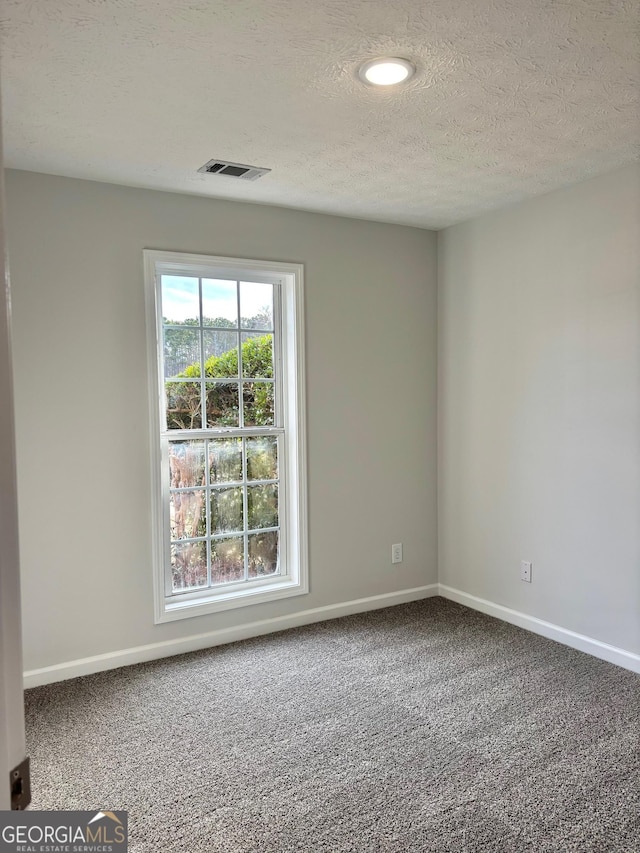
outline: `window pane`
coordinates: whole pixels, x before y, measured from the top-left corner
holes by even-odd
[[[175,488],[182,488],[205,485],[204,468],[204,441],[171,441],[169,447],[170,487]]]
[[[277,573],[279,569],[278,550],[279,535],[278,531],[273,531],[264,533],[250,535],[248,538],[248,572],[249,578],[254,578]]]
[[[247,493],[248,529],[256,529],[274,527],[278,525],[278,486],[274,485],[248,486]]]
[[[240,282],[241,315],[242,319],[241,324],[243,328],[252,329],[273,330],[273,285],[269,284],[248,282]]]
[[[188,542],[186,543],[174,543],[171,547],[172,591],[177,591],[207,586],[207,575],[206,542]]]
[[[211,518],[212,534],[217,534],[231,532],[243,532],[243,491],[241,486],[236,488],[216,489],[211,491]]]
[[[244,377],[273,378],[273,335],[258,333],[242,333],[242,368]]]
[[[277,451],[277,441],[276,437],[261,436],[246,439],[247,467],[247,480],[260,480],[277,479],[278,474]]]
[[[207,427],[234,426],[239,426],[239,397],[238,383],[206,383]]]
[[[232,439],[210,440],[209,445],[209,461],[210,483],[216,483],[242,480],[242,444],[241,439],[230,438]]]
[[[201,405],[200,382],[165,382],[166,396],[166,407],[167,429],[197,429],[201,427]]]
[[[243,387],[244,421],[245,426],[272,426],[274,422],[274,394],[273,383],[259,382],[244,382]]]
[[[208,376],[215,378],[228,376],[235,379],[238,375],[238,332],[203,332],[204,343],[205,371]]]
[[[211,543],[211,578],[213,584],[225,583],[244,579],[244,542],[243,537],[234,537],[220,540],[216,540]]]
[[[166,618],[216,610],[256,600],[250,594],[279,597],[284,578],[296,594],[304,588],[306,565],[301,533],[287,525],[305,517],[300,490],[296,488],[300,453],[288,458],[289,446],[296,451],[304,419],[303,402],[298,396],[296,344],[302,312],[299,278],[292,264],[281,270],[270,263],[189,255],[175,252],[147,252],[145,258],[149,319],[156,359],[151,379],[161,411],[158,466],[160,493],[153,513],[157,520],[157,567]],[[172,600],[185,606],[172,612]],[[292,571],[285,559],[292,550]],[[159,429],[152,423],[154,442]],[[289,491],[295,505],[288,507]]]
[[[188,320],[197,325],[199,321],[199,297],[198,278],[168,275],[161,275],[161,293],[162,314],[164,322],[171,324],[177,323],[181,324]]]
[[[184,328],[182,329],[164,329],[164,369],[166,378],[175,377],[190,368],[188,372],[189,376],[200,376],[200,334],[198,330]]]
[[[181,492],[173,492],[170,497],[170,527],[172,540],[201,537],[206,535],[205,497],[207,493],[203,490]]]
[[[208,279],[202,279],[203,325],[221,328],[233,328],[238,326],[237,286],[235,281]]]
[[[237,350],[238,338],[237,332],[206,330],[203,333],[205,368],[205,375],[211,377],[238,377],[238,354]]]

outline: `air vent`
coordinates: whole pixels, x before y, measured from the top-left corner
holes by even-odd
[[[214,159],[208,162],[198,169],[198,172],[231,177],[246,180],[256,180],[271,171],[271,169],[255,167],[243,164]]]

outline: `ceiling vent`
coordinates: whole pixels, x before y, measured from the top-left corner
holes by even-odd
[[[203,173],[227,176],[244,180],[256,180],[271,171],[271,169],[265,168],[261,168],[222,160],[212,159],[198,169],[198,172]]]

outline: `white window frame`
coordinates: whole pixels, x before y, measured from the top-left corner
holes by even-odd
[[[144,250],[151,459],[151,489],[154,607],[154,617],[157,624],[308,593],[308,544],[307,521],[305,369],[303,265],[299,264],[263,261],[152,250]],[[163,453],[161,435],[165,432],[162,309],[160,295],[160,277],[164,273],[269,283],[274,284],[274,352],[276,395],[276,410],[280,419],[279,470],[280,571],[278,575],[186,593],[167,594],[166,578],[170,563],[170,532],[168,520],[169,479],[167,454]],[[269,432],[269,428],[258,428],[258,432]],[[185,438],[181,430],[174,438]],[[212,433],[212,437],[220,437],[220,432]]]

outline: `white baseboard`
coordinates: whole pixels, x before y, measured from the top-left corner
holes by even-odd
[[[621,649],[509,608],[441,584],[433,584],[415,588],[302,611],[286,616],[252,622],[243,625],[89,657],[24,672],[25,689],[125,666],[212,647],[318,622],[405,603],[438,595],[622,667],[640,674],[640,655]]]
[[[444,585],[439,583],[439,595],[468,607],[530,631],[601,659],[640,674],[640,655],[619,648],[509,608]]]
[[[25,689],[125,666],[212,647],[318,622],[405,603],[438,595],[438,583],[424,586],[306,610],[285,616],[253,622],[234,627],[117,651],[71,661],[24,672]]]

